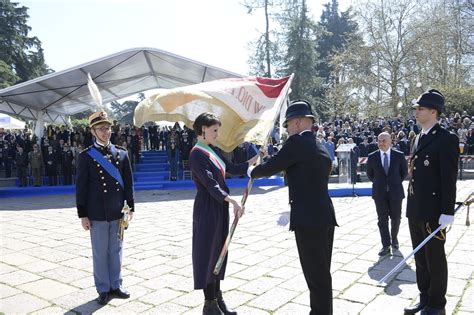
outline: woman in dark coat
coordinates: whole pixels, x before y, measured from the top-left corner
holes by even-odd
[[[255,164],[257,156],[244,163],[232,164],[223,157],[215,146],[218,135],[218,131],[221,123],[218,117],[210,113],[203,113],[196,118],[193,127],[197,135],[198,141],[191,151],[189,159],[189,163],[197,190],[193,213],[193,244],[192,252],[194,283],[194,289],[203,289],[205,297],[205,302],[202,314],[238,314],[226,308],[220,289],[220,280],[224,279],[227,257],[218,276],[214,276],[213,271],[229,230],[229,202],[233,205],[234,215],[241,216],[245,210],[229,194],[229,189],[225,182],[225,173],[228,172],[237,175],[245,174],[249,165]]]

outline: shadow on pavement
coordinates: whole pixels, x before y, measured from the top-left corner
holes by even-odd
[[[104,306],[97,303],[96,299],[95,299],[90,301],[76,307],[70,310],[65,314],[67,314],[71,313],[72,314],[92,314],[97,311],[103,307]]]
[[[416,278],[415,271],[405,262],[390,278],[385,281],[386,285],[384,286],[384,290],[385,294],[392,296],[400,294],[402,292],[400,285],[410,284],[416,282]],[[368,274],[370,278],[378,282],[396,266],[401,262],[404,258],[403,254],[398,250],[394,250],[392,254],[387,256],[379,257],[378,261],[374,263],[374,265],[368,268]]]

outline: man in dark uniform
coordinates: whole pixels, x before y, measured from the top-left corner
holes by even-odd
[[[63,169],[63,180],[64,178],[63,184],[66,185],[72,185],[72,172],[73,164],[74,154],[68,144],[65,144],[64,149],[64,151],[62,155],[63,161],[62,165]]]
[[[94,144],[79,154],[77,163],[76,200],[79,218],[84,229],[90,231],[93,255],[94,282],[99,295],[97,302],[102,305],[107,304],[110,295],[122,298],[127,298],[131,295],[122,288],[122,278],[121,274],[122,260],[122,242],[117,235],[119,228],[120,220],[123,216],[122,210],[125,202],[134,211],[133,180],[129,157],[126,150],[110,143],[111,131],[111,124],[105,112],[97,112],[88,117],[91,131],[95,138]],[[130,212],[130,220],[134,213]]]
[[[250,173],[253,178],[268,176],[282,171],[286,171],[289,189],[289,202],[291,207],[290,224],[290,230],[294,231],[300,260],[305,278],[310,291],[310,298],[311,314],[332,314],[332,280],[330,270],[334,232],[334,228],[337,224],[333,205],[328,193],[328,182],[332,163],[326,148],[316,140],[311,131],[314,118],[310,104],[303,100],[292,101],[286,112],[286,119],[283,125],[287,129],[289,137],[279,152],[262,164],[254,168]]]
[[[407,207],[406,215],[407,215],[413,248],[417,247],[428,235],[440,225],[444,228],[421,249],[415,255],[417,284],[420,292],[420,300],[418,304],[405,308],[405,314],[413,314],[419,311],[423,314],[445,314],[448,269],[444,247],[446,235],[445,227],[454,222],[454,211],[459,154],[458,137],[444,129],[438,123],[439,115],[444,109],[444,96],[438,91],[433,89],[422,94],[414,106],[416,110],[415,115],[418,123],[422,128],[421,133],[416,137],[412,150],[412,157],[409,170],[412,176],[408,190]]]
[[[6,179],[11,177],[12,165],[14,157],[14,152],[10,145],[8,141],[5,141],[2,149],[2,153],[3,161],[5,169],[5,175]]]
[[[27,185],[27,178],[28,174],[27,173],[29,162],[28,154],[24,151],[23,147],[19,146],[17,148],[17,152],[15,157],[15,161],[17,170],[17,176],[19,180],[19,187],[26,187]]]
[[[49,145],[51,146],[48,146],[48,151],[44,158],[46,174],[48,177],[48,182],[49,186],[56,186],[57,184],[57,155],[54,151],[53,146]]]

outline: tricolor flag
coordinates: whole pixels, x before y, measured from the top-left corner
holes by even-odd
[[[221,149],[228,152],[232,151],[238,145],[246,141],[258,144],[263,144],[273,126],[275,119],[280,112],[281,106],[286,99],[293,75],[279,79],[253,77],[216,80],[162,91],[144,100],[136,107],[134,115],[134,125],[140,126],[149,121],[182,121],[190,128],[196,117],[203,112],[211,112],[218,116],[223,124],[219,133],[218,144]]]

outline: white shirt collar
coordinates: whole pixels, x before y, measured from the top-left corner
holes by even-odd
[[[386,153],[389,157],[390,155],[391,149],[390,147],[387,151],[383,151],[380,149],[379,148],[381,157],[383,157],[384,153]]]
[[[436,125],[436,123],[430,127],[429,128],[425,130],[426,129],[422,129],[421,133],[424,135],[428,134],[432,128]]]
[[[307,129],[308,130],[303,130],[303,131],[298,134],[301,135],[306,132],[311,132],[311,130]]]

